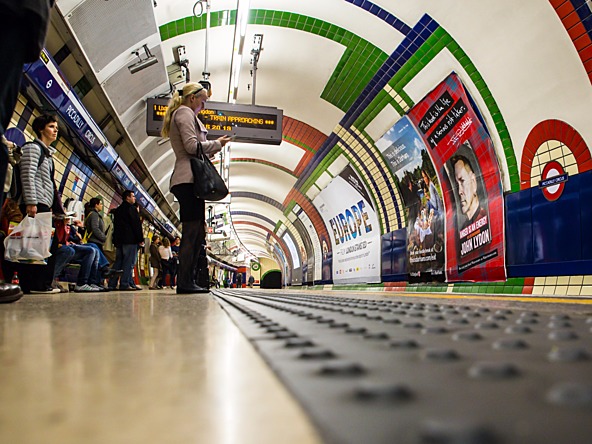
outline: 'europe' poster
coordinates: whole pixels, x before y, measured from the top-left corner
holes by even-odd
[[[458,76],[453,73],[409,112],[409,117],[417,128],[429,150],[436,169],[441,172],[441,182],[446,211],[446,277],[448,281],[497,281],[506,279],[504,252],[504,209],[501,179],[492,141],[478,117]]]
[[[370,197],[361,179],[349,164],[314,200],[314,204],[319,210],[331,238],[332,264],[332,279],[335,284],[356,283],[362,282],[371,283],[380,282],[380,250],[381,246],[379,222]]]

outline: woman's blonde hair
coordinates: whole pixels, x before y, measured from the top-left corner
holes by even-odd
[[[161,132],[162,137],[168,137],[170,132],[172,114],[182,105],[184,100],[193,94],[203,91],[207,94],[207,90],[199,83],[192,82],[186,84],[183,88],[181,96],[178,91],[175,91],[173,95],[171,100],[169,101],[167,110],[165,114],[163,125]]]

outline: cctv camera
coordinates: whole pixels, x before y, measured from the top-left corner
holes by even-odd
[[[150,56],[131,65],[127,67],[130,71],[132,75],[136,73],[157,63],[158,63],[158,59],[154,56]]]

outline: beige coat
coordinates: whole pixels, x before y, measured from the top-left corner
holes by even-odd
[[[190,158],[195,156],[197,149],[197,141],[201,141],[204,152],[210,156],[220,151],[222,147],[220,142],[216,140],[208,141],[206,139],[207,131],[202,123],[197,117],[191,108],[181,105],[173,114],[171,121],[171,125],[169,134],[170,142],[176,157],[174,169],[170,183],[170,187],[180,184],[189,183],[193,183],[193,176],[190,164]]]

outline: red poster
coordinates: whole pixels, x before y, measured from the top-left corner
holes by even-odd
[[[453,73],[410,111],[409,116],[427,146],[441,183],[446,209],[446,281],[498,281],[506,279],[504,244],[504,214],[503,193],[499,168],[492,141],[478,117],[458,76]]]

